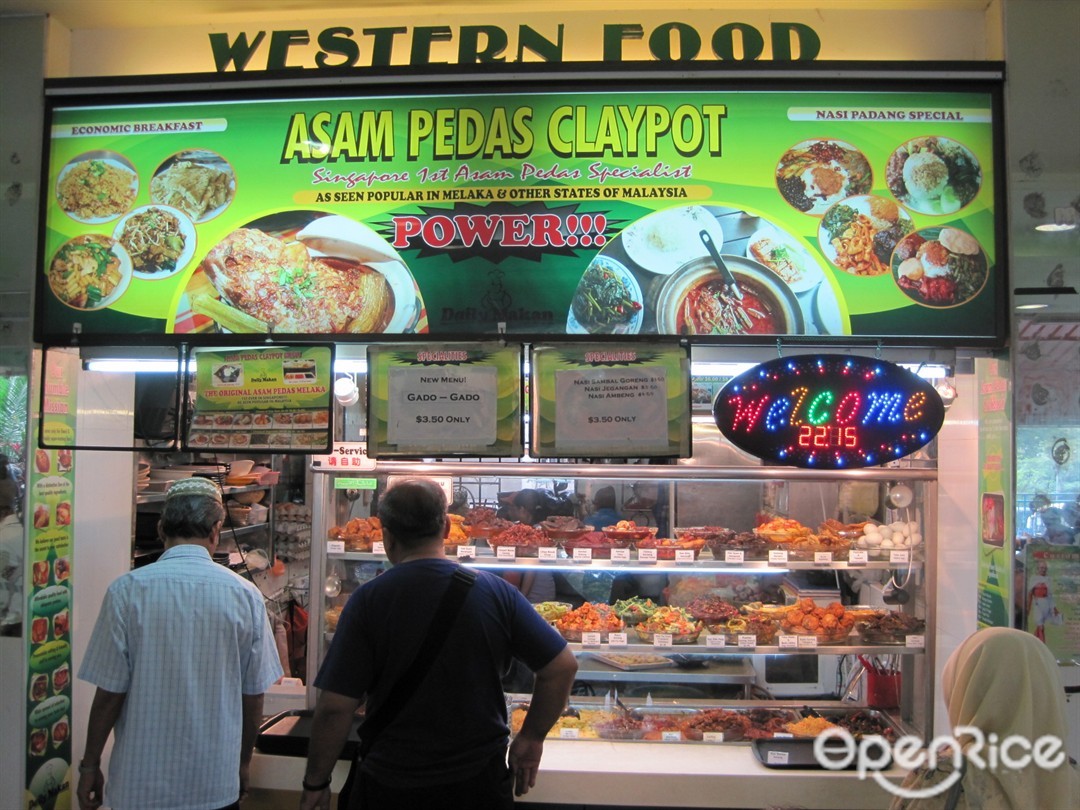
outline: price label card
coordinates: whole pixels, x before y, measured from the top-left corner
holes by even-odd
[[[731,564],[742,564],[745,559],[745,552],[742,550],[725,550],[724,555],[724,562]]]
[[[817,565],[831,565],[833,561],[833,557],[832,552],[825,551],[825,552],[816,552],[814,554],[814,563]]]
[[[565,739],[578,739],[580,730],[576,728],[560,728],[560,738]]]
[[[592,560],[592,548],[575,548],[573,551],[573,560],[577,562],[583,562],[590,563]]]
[[[344,541],[328,541],[326,547],[327,554],[345,554],[345,545]]]
[[[663,731],[661,734],[661,741],[666,742],[678,742],[682,741],[682,734],[678,731]]]
[[[497,368],[491,365],[474,365],[460,364],[450,368],[393,366],[388,371],[388,410],[387,439],[391,444],[414,446],[428,444],[433,447],[445,447],[449,435],[469,446],[494,444],[497,436],[497,413],[498,391]]]
[[[792,635],[778,635],[778,646],[782,649],[790,649],[798,647],[798,636]]]
[[[794,737],[793,733],[783,732],[777,732],[772,735],[773,738],[778,739],[793,739]]]
[[[496,549],[496,558],[500,560],[512,560],[516,559],[516,546],[498,546]]]
[[[611,561],[614,562],[625,563],[630,561],[630,549],[611,549]]]
[[[538,548],[538,559],[542,561],[556,561],[558,558],[558,547],[550,547],[542,546]]]
[[[905,645],[907,648],[918,649],[925,649],[925,635],[909,635],[905,637]]]
[[[657,549],[638,549],[638,562],[643,563],[657,563]]]
[[[785,751],[779,751],[771,750],[767,752],[767,762],[771,765],[787,765],[789,760],[789,752]]]
[[[476,547],[473,545],[458,545],[457,554],[458,559],[474,559],[476,556]]]
[[[738,648],[753,648],[757,646],[757,638],[756,634],[738,634]]]
[[[659,648],[671,648],[673,645],[673,636],[669,633],[656,633],[653,637],[653,646]]]
[[[703,732],[703,742],[720,743],[724,742],[724,732]]]
[[[601,633],[597,632],[584,632],[582,635],[582,645],[588,647],[599,647],[601,644]]]
[[[726,636],[722,635],[707,635],[705,640],[707,648],[715,649],[716,648],[724,648],[726,645]]]
[[[774,564],[786,565],[788,562],[788,550],[778,549],[769,550],[768,559],[769,564]]]
[[[374,554],[385,555],[385,544],[381,541],[377,541],[372,543],[372,553]]]
[[[818,647],[818,639],[812,635],[802,635],[797,637],[798,639],[798,647],[801,649],[812,649]]]
[[[693,564],[696,558],[694,550],[684,549],[677,549],[675,552],[675,562],[678,564]]]
[[[853,549],[849,552],[848,565],[859,566],[866,565],[868,561],[868,552],[863,549]]]
[[[890,551],[890,563],[895,564],[905,564],[910,562],[910,550],[906,549],[895,549]]]
[[[624,632],[614,632],[609,634],[608,641],[609,647],[615,648],[616,647],[624,647],[628,646],[628,635]]]

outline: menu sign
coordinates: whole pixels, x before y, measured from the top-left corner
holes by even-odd
[[[678,335],[695,342],[772,342],[776,336],[804,335],[847,345],[851,336],[980,343],[1001,341],[1006,283],[998,264],[994,119],[997,95],[989,89],[852,92],[840,89],[777,91],[630,88],[614,84],[601,91],[522,92],[303,99],[192,101],[177,94],[157,104],[52,104],[36,334],[41,341],[148,333],[187,340],[219,334],[302,335],[587,336]]]
[[[330,450],[331,389],[333,349],[325,346],[283,347],[264,349],[242,349],[195,352],[195,391],[194,406],[185,437],[184,449],[230,451],[260,449],[281,453],[294,452],[313,453]]]
[[[368,455],[374,458],[398,456],[447,455],[519,456],[522,452],[521,417],[521,349],[517,346],[502,347],[486,344],[452,343],[414,348],[369,347],[368,352],[369,380]]]
[[[533,385],[532,396],[532,455],[539,457],[652,457],[689,455],[689,362],[685,348],[679,346],[606,344],[574,347],[536,346],[532,354]]]

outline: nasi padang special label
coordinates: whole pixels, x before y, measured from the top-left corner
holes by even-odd
[[[184,446],[191,450],[217,450],[264,449],[276,452],[319,452],[329,447],[331,432],[331,385],[333,362],[332,347],[313,347],[201,351],[195,354],[195,398]]]

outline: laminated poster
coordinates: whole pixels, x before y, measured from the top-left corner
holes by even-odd
[[[685,347],[659,344],[596,344],[587,346],[535,346],[532,355],[532,455],[538,457],[684,457],[690,455],[689,359]]]
[[[1080,547],[1039,543],[1029,543],[1024,549],[1024,628],[1045,642],[1058,660],[1067,661],[1080,655]]]
[[[283,347],[264,349],[236,349],[221,351],[199,351],[195,353],[195,397],[184,445],[186,450],[231,452],[259,449],[280,453],[313,453],[329,451],[331,442],[333,348],[325,346]]]
[[[369,347],[368,352],[368,455],[374,458],[430,456],[519,456],[523,453],[522,428],[522,347],[472,343],[447,343],[404,347]]]

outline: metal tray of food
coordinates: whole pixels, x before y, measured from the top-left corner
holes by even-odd
[[[308,709],[284,711],[266,719],[260,727],[254,747],[263,754],[306,757],[312,728],[314,710]],[[360,742],[358,730],[363,718],[355,717],[339,759],[350,761],[356,757]]]

